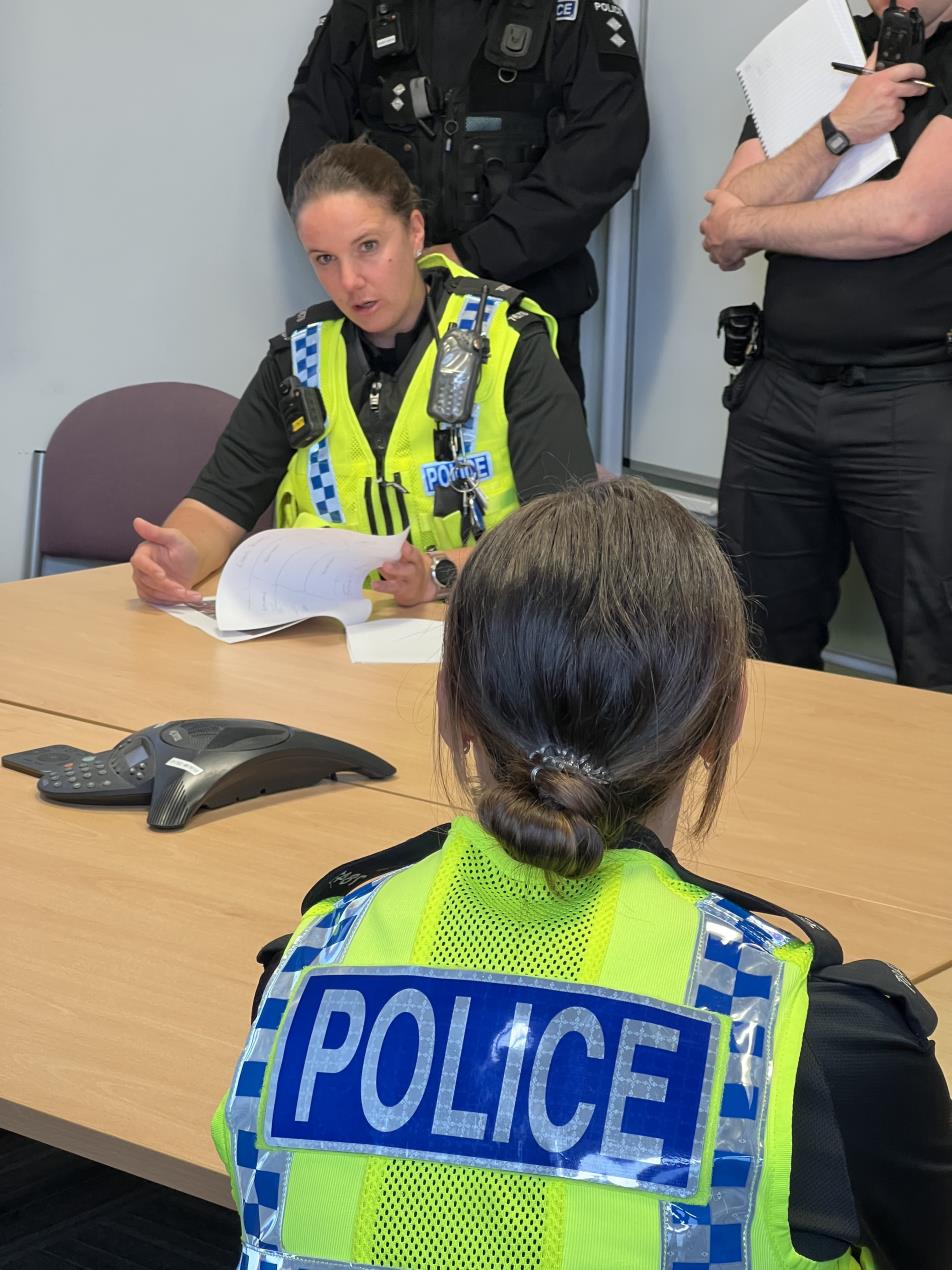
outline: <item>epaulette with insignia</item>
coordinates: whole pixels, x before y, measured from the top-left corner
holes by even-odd
[[[898,1007],[911,1031],[924,1043],[937,1027],[937,1014],[929,1002],[903,972],[891,964],[875,960],[865,959],[838,965],[827,966],[817,972],[817,977],[824,980],[851,986],[868,988],[886,997]]]
[[[315,323],[334,320],[343,316],[338,307],[332,301],[323,301],[315,304],[293,315],[286,320],[285,327],[285,335],[289,338],[294,331]]]

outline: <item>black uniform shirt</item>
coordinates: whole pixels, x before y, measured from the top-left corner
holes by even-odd
[[[507,373],[504,395],[510,460],[520,502],[595,477],[594,461],[578,396],[553,353],[544,320],[526,311],[517,310],[509,315],[520,336]],[[274,352],[269,352],[240,400],[211,457],[187,495],[250,530],[271,503],[292,456],[278,406],[278,385],[291,372],[288,354],[282,363]],[[400,380],[406,378],[432,338],[424,311],[414,331],[398,337],[394,350],[376,349],[351,322],[344,322],[350,398],[375,452],[384,453],[401,394]],[[426,273],[437,313],[445,300],[442,270]],[[369,409],[370,384],[381,382],[382,408],[376,412]],[[428,418],[421,424],[430,431],[433,425]]]
[[[830,260],[770,252],[764,305],[767,347],[797,360],[815,364],[910,365],[945,360],[945,333],[952,325],[952,234],[947,234],[915,251],[891,257],[862,260]],[[928,39],[923,57],[927,79],[937,85],[922,96],[906,99],[904,122],[892,133],[900,159],[873,179],[891,178],[933,117],[952,115],[952,23],[944,23]],[[855,21],[866,51],[870,52],[879,32],[879,18],[869,15]],[[741,139],[757,135],[749,120]]]
[[[871,963],[856,963],[810,974],[808,981],[809,1002],[794,1093],[791,1173],[788,1218],[794,1248],[804,1257],[821,1262],[836,1259],[854,1248],[864,1247],[874,1254],[876,1270],[948,1270],[952,1263],[952,1117],[947,1084],[920,1022],[929,1009],[904,977],[881,965],[883,991],[861,985]],[[302,902],[302,914],[321,900],[340,895],[369,879],[412,864],[441,849],[450,825],[443,824],[388,850],[338,866],[313,886]],[[658,855],[686,880],[722,894],[745,907],[769,913],[774,906],[688,872],[649,830],[638,827],[625,845]],[[257,958],[264,969],[254,998],[253,1013],[290,937],[286,935],[263,948]],[[817,950],[830,941],[828,933],[816,930]],[[637,922],[632,927],[633,955],[637,953]]]

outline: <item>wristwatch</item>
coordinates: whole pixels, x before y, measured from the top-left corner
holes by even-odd
[[[433,554],[431,558],[430,572],[432,580],[437,588],[437,598],[446,598],[453,586],[458,576],[458,567],[449,557]]]
[[[838,129],[827,113],[820,121],[826,147],[830,153],[839,157],[852,147],[852,143],[845,133]]]

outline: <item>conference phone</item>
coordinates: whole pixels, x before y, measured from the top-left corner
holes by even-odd
[[[337,739],[274,722],[231,718],[205,718],[174,721],[149,727],[121,739],[111,750],[93,754],[67,746],[50,746],[3,756],[3,765],[39,777],[37,789],[49,801],[100,806],[148,805],[148,827],[159,830],[182,829],[198,809],[212,809],[266,794],[310,786],[349,770],[377,780],[392,776],[396,769],[377,755]]]

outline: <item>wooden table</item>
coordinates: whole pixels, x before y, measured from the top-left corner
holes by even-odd
[[[351,665],[341,625],[329,619],[314,620],[261,639],[229,646],[135,599],[128,565],[117,566],[0,585],[0,629],[13,633],[0,650],[0,700],[85,719],[128,732],[177,718],[224,716],[272,719],[335,736],[381,754],[396,766],[399,774],[387,784],[404,794],[427,798],[441,797],[432,762],[435,668],[431,666]],[[382,597],[379,616],[393,615],[395,605]],[[444,607],[432,604],[413,612],[438,616]]]
[[[0,753],[59,741],[101,749],[143,725],[180,717],[230,715],[278,719],[336,735],[382,753],[400,769],[392,782],[346,787],[322,786],[202,814],[179,835],[149,832],[141,809],[92,810],[45,804],[26,776],[0,770],[0,892],[7,900],[0,947],[9,976],[5,1060],[0,1066],[0,1125],[191,1192],[228,1203],[227,1188],[207,1134],[209,1116],[226,1085],[246,1027],[258,946],[292,927],[304,892],[332,865],[401,840],[447,817],[433,763],[434,667],[351,666],[339,626],[317,621],[247,644],[224,645],[133,600],[128,568],[119,567],[1,586]],[[699,851],[684,839],[678,849],[690,867],[808,914],[835,930],[850,957],[877,956],[899,964],[916,979],[932,974],[940,1008],[949,986],[938,971],[952,963],[952,853],[949,849],[952,698],[774,666],[751,667],[751,706],[736,760],[740,783],[728,793],[718,830]]]
[[[92,809],[50,804],[40,798],[30,777],[0,768],[0,893],[4,898],[0,943],[6,973],[0,1095],[0,1126],[196,1195],[230,1204],[228,1185],[209,1138],[209,1120],[228,1083],[247,1029],[252,995],[259,971],[254,955],[265,942],[294,928],[304,893],[334,864],[411,837],[441,819],[438,810],[417,800],[329,784],[202,814],[182,833],[148,831],[143,808]],[[102,750],[120,740],[120,731],[0,705],[0,745],[3,753],[46,743],[52,726],[62,742]]]

